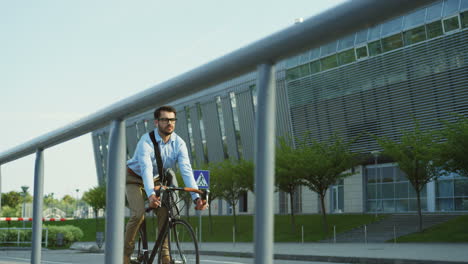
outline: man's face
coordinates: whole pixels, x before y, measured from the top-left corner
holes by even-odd
[[[161,110],[159,120],[155,120],[155,124],[158,129],[159,132],[164,135],[170,135],[174,132],[175,126],[175,121],[170,121],[167,119],[175,119],[175,113],[172,112],[162,111]]]

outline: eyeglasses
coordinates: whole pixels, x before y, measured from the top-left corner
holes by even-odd
[[[177,118],[160,118],[158,119],[161,123],[165,124],[170,123],[168,122],[175,124],[177,120]]]

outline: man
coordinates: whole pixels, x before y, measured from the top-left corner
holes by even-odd
[[[144,219],[145,213],[145,199],[147,196],[149,206],[155,208],[158,219],[158,227],[160,231],[167,217],[167,208],[161,208],[161,202],[154,192],[154,186],[160,182],[161,178],[158,172],[156,157],[153,144],[149,134],[144,134],[138,142],[134,155],[127,163],[126,188],[126,195],[128,202],[128,206],[131,211],[131,216],[126,226],[124,244],[124,263],[129,263],[131,255],[134,249],[135,237],[139,227]],[[154,115],[155,131],[155,139],[159,146],[164,169],[175,167],[176,162],[178,163],[185,185],[192,188],[198,188],[195,181],[189,159],[188,152],[185,142],[174,132],[176,121],[176,110],[170,106],[163,106],[155,110]],[[192,193],[192,199],[195,201],[195,210],[205,210],[207,206],[206,200],[200,199],[198,194]],[[163,242],[163,263],[170,263],[167,240]]]

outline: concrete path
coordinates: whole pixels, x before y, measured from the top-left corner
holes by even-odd
[[[402,264],[427,263],[425,264],[440,263],[454,264],[457,263],[468,263],[468,243],[402,243],[398,244],[388,243],[335,243],[275,243],[274,248],[275,259],[330,262],[351,263],[362,263]],[[200,244],[200,251],[201,255],[214,255],[240,257],[252,257],[254,250],[254,243],[210,243],[206,242]],[[74,244],[72,248],[79,250],[99,250],[93,242],[81,242]]]

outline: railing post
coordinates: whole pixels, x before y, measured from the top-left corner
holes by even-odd
[[[44,166],[43,149],[38,149],[36,152],[35,168],[34,175],[34,197],[38,198],[33,200],[33,223],[32,246],[31,263],[36,264],[41,264],[42,233],[42,217],[43,201],[44,173]]]
[[[107,203],[106,214],[105,263],[110,264],[119,264],[123,262],[124,220],[125,189],[126,147],[125,124],[124,120],[114,120],[112,124],[109,143],[108,168],[106,198]]]
[[[254,225],[255,235],[255,258],[254,263],[268,264],[273,263],[273,258],[274,208],[273,204],[274,184],[275,143],[276,117],[276,109],[275,105],[276,101],[275,75],[274,66],[270,63],[266,64],[262,64],[257,67],[258,75],[257,83],[258,91],[258,104],[256,120],[255,139],[255,184],[254,188],[256,197],[255,202],[255,208],[256,212]]]

